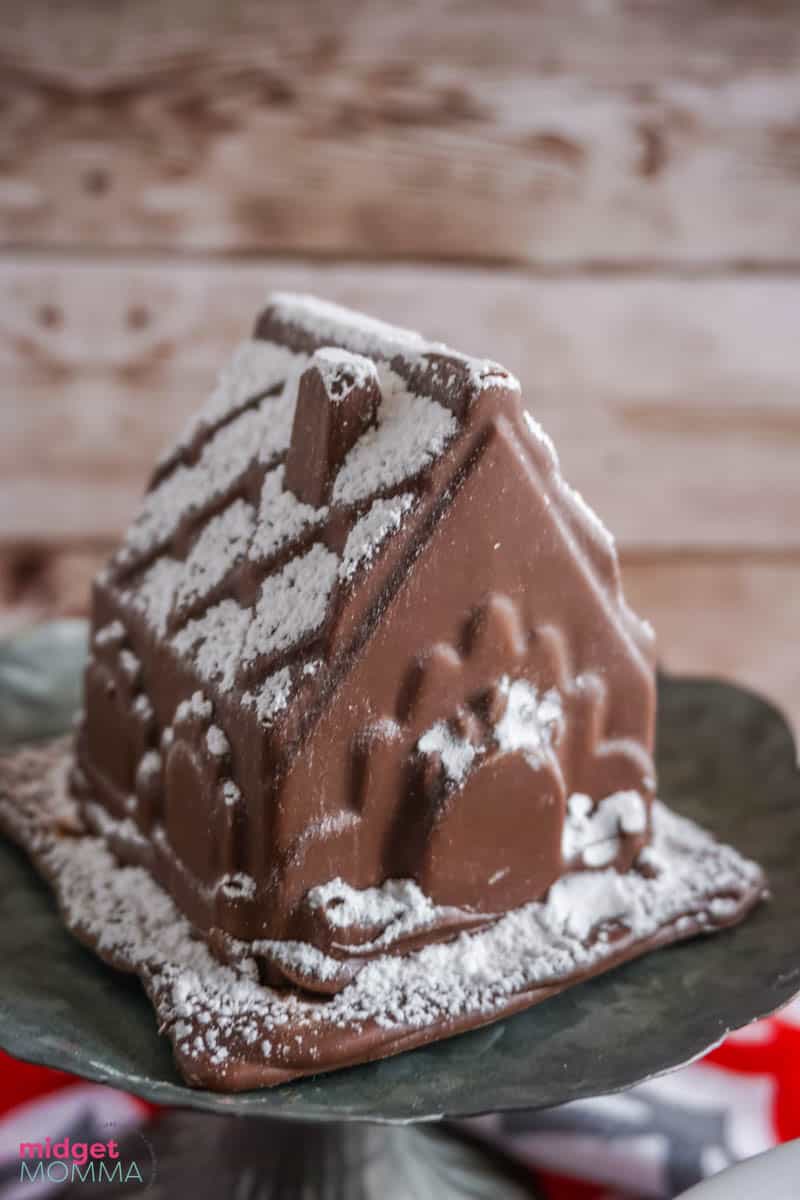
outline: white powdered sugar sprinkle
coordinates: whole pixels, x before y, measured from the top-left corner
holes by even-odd
[[[551,438],[526,408],[523,412],[523,417],[529,431],[536,440],[544,449],[553,466],[558,470],[559,464],[559,457],[554,443]]]
[[[162,768],[162,758],[160,752],[153,750],[148,750],[142,757],[139,762],[136,773],[137,783],[146,784],[160,775]]]
[[[365,515],[355,523],[348,536],[339,568],[339,577],[345,580],[351,579],[360,565],[371,561],[382,543],[401,526],[404,515],[414,506],[415,498],[411,492],[393,498],[375,501]]]
[[[461,784],[468,773],[478,752],[476,746],[466,739],[457,735],[446,722],[438,722],[423,734],[417,742],[417,749],[424,755],[439,755],[448,780],[456,784]]]
[[[616,550],[614,537],[595,511],[585,500],[580,492],[561,478],[560,483],[562,490],[571,502],[574,508],[580,515],[585,523],[589,527],[609,553],[615,554]]]
[[[120,669],[130,684],[135,684],[139,677],[141,670],[141,663],[138,657],[129,650],[124,649],[119,652],[118,660]]]
[[[180,702],[175,710],[174,719],[177,724],[191,719],[196,719],[202,722],[210,720],[213,713],[213,707],[211,701],[198,689],[187,699]]]
[[[270,724],[279,713],[287,708],[292,692],[292,674],[290,668],[284,667],[274,673],[266,679],[257,692],[253,693],[248,692],[243,695],[243,703],[254,707],[260,721],[266,725]]]
[[[335,344],[347,342],[360,354],[386,357],[398,353],[415,354],[433,347],[416,332],[391,325],[331,302],[322,300],[310,295],[287,293],[273,293],[267,300],[281,321],[312,333],[320,341]]]
[[[296,395],[292,397],[272,397],[264,399],[257,407],[246,411],[214,435],[204,447],[197,463],[193,466],[179,465],[152,491],[146,494],[138,515],[129,529],[123,549],[125,556],[147,553],[168,542],[184,518],[220,496],[233,486],[253,461],[272,462],[277,454],[288,447]]]
[[[327,518],[329,510],[326,505],[315,508],[298,500],[291,491],[283,488],[284,466],[281,465],[266,473],[263,483],[258,517],[255,532],[249,552],[249,558],[256,560],[267,560],[282,547],[296,538],[307,529],[320,524]]]
[[[524,679],[512,681],[506,675],[498,682],[499,689],[506,698],[506,707],[500,720],[495,724],[490,741],[477,743],[456,733],[448,722],[437,722],[421,736],[417,743],[417,750],[426,755],[439,755],[448,781],[458,785],[462,784],[477,758],[489,752],[492,739],[501,753],[522,752],[529,763],[535,767],[541,764],[560,735],[563,724],[562,701],[557,689],[551,689],[540,696],[535,687]]]
[[[333,403],[339,402],[347,397],[354,388],[362,388],[373,382],[377,387],[378,379],[374,363],[368,358],[337,347],[322,347],[314,353],[309,363],[309,367],[315,367],[319,373],[328,396]]]
[[[69,761],[65,749],[54,767],[52,756],[32,779],[31,765],[37,752],[25,752],[15,785],[0,790],[0,807],[6,828],[32,850],[52,881],[67,923],[97,944],[99,954],[137,970],[145,980],[162,1025],[186,1060],[201,1063],[210,1051],[219,1065],[245,1060],[287,1067],[294,1062],[297,1035],[316,1043],[332,1031],[360,1029],[367,1021],[397,1033],[470,1017],[492,1017],[516,995],[563,982],[599,968],[627,948],[662,931],[690,933],[736,915],[735,899],[764,891],[760,868],[656,802],[653,809],[653,846],[658,872],[618,874],[613,868],[565,875],[551,888],[545,900],[529,903],[504,915],[486,929],[457,936],[402,955],[387,953],[368,961],[343,989],[322,1003],[259,983],[256,963],[246,955],[232,967],[215,959],[167,895],[143,868],[119,865],[102,838],[85,835],[61,837],[53,830],[70,805],[66,777]],[[415,920],[426,910],[426,898],[398,880],[383,889],[367,889],[363,895],[336,880],[315,892],[330,917],[337,907],[358,923],[403,922],[410,912]],[[310,974],[333,977],[342,966],[304,943],[271,943]],[[610,921],[623,932],[613,940],[601,935]],[[241,880],[233,889],[247,893],[250,886]]]
[[[637,791],[629,790],[615,793],[600,800],[596,807],[588,795],[576,793],[569,797],[562,837],[562,852],[565,862],[570,863],[579,858],[587,868],[606,866],[614,861],[620,849],[622,834],[635,835],[645,833],[647,828],[647,808],[643,798]]]
[[[355,503],[383,490],[400,484],[416,475],[438,456],[457,431],[457,420],[450,411],[432,399],[409,392],[403,380],[382,363],[379,367],[382,395],[377,427],[369,429],[352,447],[336,478],[333,489],[333,502],[344,504]]]
[[[110,646],[120,645],[125,639],[126,631],[120,620],[114,620],[97,631],[94,636],[94,642],[96,647],[103,648]]]
[[[329,341],[336,347],[344,342],[359,355],[388,359],[400,354],[409,361],[428,367],[428,357],[453,358],[466,369],[472,385],[478,390],[499,385],[518,390],[519,384],[515,377],[494,361],[463,354],[442,343],[425,339],[418,332],[392,325],[334,303],[303,294],[275,293],[269,297],[268,303],[281,321],[305,331],[322,343]]]
[[[237,785],[231,780],[225,780],[223,787],[223,797],[225,805],[229,807],[233,807],[240,803],[242,799],[241,791]]]
[[[290,648],[303,637],[316,631],[322,624],[327,613],[328,599],[335,583],[339,558],[318,542],[305,554],[290,561],[283,570],[268,576],[263,583],[246,636],[242,652],[242,661],[249,662],[261,655],[266,655]]]
[[[206,738],[207,747],[210,753],[216,757],[224,757],[230,753],[230,745],[226,736],[222,729],[216,725],[211,725],[207,731]]]
[[[216,685],[223,691],[229,691],[234,685],[239,663],[241,649],[251,621],[251,610],[240,606],[236,601],[228,599],[209,609],[201,618],[190,621],[170,642],[179,655],[191,656],[200,677]]]
[[[132,712],[144,722],[149,722],[154,719],[155,713],[150,699],[144,694],[140,693],[133,699]]]
[[[243,872],[232,872],[221,877],[218,887],[225,897],[232,900],[245,900],[254,898],[257,891],[256,881],[250,875]]]
[[[512,682],[504,676],[499,685],[501,692],[507,697],[506,708],[501,718],[495,726],[494,733],[499,749],[504,752],[521,751],[532,765],[540,764],[561,730],[563,718],[561,697],[555,688],[540,696],[534,686],[523,678]]]
[[[166,633],[169,618],[173,608],[175,593],[183,574],[184,563],[167,555],[155,560],[135,587],[125,593],[125,597],[132,606],[140,611],[151,628],[161,636]]]
[[[214,587],[223,580],[235,564],[245,555],[254,531],[254,511],[252,505],[238,499],[209,521],[200,534],[185,561],[176,589],[174,603],[177,608],[206,598]]]
[[[324,912],[327,923],[334,928],[374,930],[378,934],[369,944],[358,943],[360,951],[371,950],[380,945],[389,945],[407,935],[428,926],[450,910],[436,906],[413,880],[403,879],[388,880],[380,886],[363,889],[353,888],[339,877],[327,883],[314,887],[307,893],[307,901],[310,907]]]
[[[234,351],[229,361],[222,367],[212,394],[183,432],[178,443],[179,448],[187,447],[198,432],[217,426],[253,400],[280,386],[284,397],[296,394],[297,380],[307,361],[308,355],[295,353],[283,346],[257,339],[250,339],[241,343]]]

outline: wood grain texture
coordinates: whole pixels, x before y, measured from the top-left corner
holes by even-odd
[[[638,264],[797,263],[800,240],[800,24],[793,0],[720,5],[716,0],[603,0],[543,0],[539,4],[476,0],[341,0],[333,4],[284,0],[262,5],[248,0],[120,0],[108,6],[89,0],[1,0],[0,22],[0,236],[7,244],[271,251],[382,257],[408,256],[553,265],[589,263]]]
[[[673,673],[717,676],[751,687],[776,703],[791,720],[800,751],[800,656],[796,654],[798,618],[800,614],[800,561],[717,563],[678,559],[669,562],[625,563],[623,573],[627,598],[635,609],[650,618],[657,631],[661,664]]]
[[[797,621],[800,610],[800,558],[782,562],[756,562],[741,560],[706,562],[680,555],[665,561],[622,561],[626,596],[633,607],[651,620],[657,631],[661,665],[674,673],[723,677],[756,689],[780,706],[793,722],[800,743],[800,658],[791,651],[797,640]],[[109,546],[65,547],[42,544],[7,546],[0,552],[0,637],[59,615],[86,616],[91,580],[113,547]]]
[[[520,375],[527,404],[557,442],[566,474],[608,522],[625,550],[706,548],[769,551],[800,548],[800,398],[797,347],[800,280],[744,277],[737,281],[634,279],[535,279],[516,272],[375,266],[83,264],[27,258],[0,264],[0,542],[109,540],[120,532],[129,518],[157,453],[207,395],[217,371],[273,287],[309,290],[402,323],[410,323],[461,348],[496,358]]]

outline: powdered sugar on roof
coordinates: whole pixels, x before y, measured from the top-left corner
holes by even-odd
[[[176,591],[175,605],[179,608],[186,604],[205,598],[216,585],[224,579],[236,562],[246,554],[254,529],[254,513],[252,505],[242,500],[237,500],[217,516],[211,519],[201,532],[185,562],[183,571]]]
[[[310,333],[322,343],[335,343],[346,342],[358,353],[371,356],[386,356],[397,353],[418,353],[430,347],[419,333],[392,325],[341,306],[309,295],[278,292],[269,297],[268,304],[283,323],[300,328]]]
[[[292,692],[292,676],[290,668],[284,667],[267,678],[256,692],[246,692],[243,697],[243,703],[254,707],[259,720],[268,726],[279,713],[287,708]]]
[[[214,427],[251,401],[276,387],[294,383],[295,391],[297,379],[307,361],[307,355],[295,353],[282,345],[249,338],[235,349],[230,359],[222,368],[211,396],[190,422],[180,439],[179,446],[186,446],[201,428]]]
[[[383,398],[378,413],[378,426],[368,430],[353,446],[336,478],[333,490],[333,501],[344,504],[357,502],[414,477],[439,455],[457,430],[457,420],[450,411],[432,399],[409,392],[403,380],[387,367],[379,369]]]
[[[319,373],[326,391],[333,402],[342,401],[355,387],[364,388],[369,382],[377,383],[377,373],[373,360],[338,347],[322,347],[315,352],[310,363]]]
[[[243,662],[250,662],[258,657],[289,649],[304,637],[314,632],[322,625],[327,613],[328,599],[335,583],[339,558],[320,544],[315,544],[307,553],[291,560],[282,571],[269,575],[264,581],[246,637],[242,653]]]
[[[142,613],[148,625],[158,634],[163,635],[167,629],[168,620],[173,608],[175,594],[184,573],[184,562],[168,556],[164,556],[155,560],[138,583],[126,593],[126,597],[134,608]]]
[[[167,542],[177,529],[184,517],[205,506],[233,486],[254,460],[269,461],[288,446],[296,396],[289,402],[283,397],[266,398],[256,409],[246,411],[230,424],[225,426],[206,444],[196,465],[190,467],[180,463],[153,491],[146,494],[138,515],[129,529],[124,548],[128,553],[145,554]]]
[[[252,611],[239,605],[235,600],[227,599],[207,611],[201,618],[191,621],[173,637],[171,644],[179,654],[192,657],[195,667],[202,678],[226,691],[233,687],[240,659],[241,650],[252,618]]]
[[[306,530],[323,522],[328,516],[328,506],[313,507],[298,500],[294,493],[283,487],[284,466],[280,465],[267,473],[264,479],[256,528],[249,553],[250,558],[257,560],[267,559]]]
[[[366,514],[355,523],[348,536],[339,568],[340,578],[347,580],[353,577],[359,565],[370,562],[382,543],[401,526],[404,515],[414,506],[415,498],[413,493],[406,493],[390,499],[375,501]]]

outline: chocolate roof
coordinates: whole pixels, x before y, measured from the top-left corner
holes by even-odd
[[[213,692],[240,688],[266,724],[287,706],[300,676],[315,675],[326,656],[325,623],[345,590],[364,586],[381,552],[418,506],[432,464],[474,418],[484,394],[520,387],[512,375],[491,361],[468,357],[418,335],[306,296],[275,294],[257,321],[253,338],[238,347],[208,400],[161,463],[107,578],[156,637],[168,640]],[[552,445],[532,418],[526,419],[548,464],[567,515],[603,576],[617,578],[612,538],[577,494],[561,482]]]

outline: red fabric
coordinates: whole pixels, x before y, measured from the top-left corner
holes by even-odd
[[[84,1080],[70,1074],[18,1060],[0,1051],[0,1117],[5,1113],[33,1099],[47,1095],[63,1089],[83,1084]],[[149,1114],[155,1114],[159,1107],[137,1098],[137,1103]]]
[[[707,1062],[743,1075],[771,1075],[776,1084],[771,1119],[777,1144],[800,1137],[800,1024],[800,1002],[796,1001],[789,1008],[775,1017],[761,1022],[754,1028],[765,1035],[764,1040],[748,1041],[746,1033],[728,1039],[725,1043],[707,1056]]]
[[[536,1180],[540,1190],[547,1200],[601,1200],[608,1195],[607,1189],[587,1182],[566,1179],[547,1172],[537,1171]]]
[[[76,1077],[62,1072],[16,1060],[0,1051],[0,1115],[36,1097],[45,1095],[80,1082]]]

